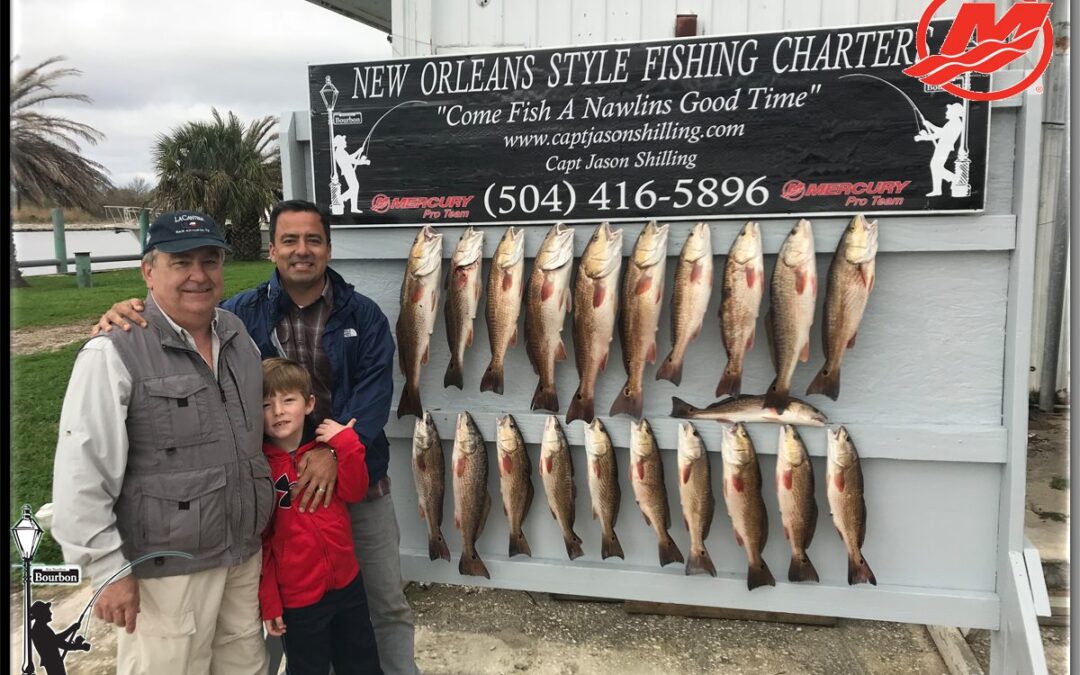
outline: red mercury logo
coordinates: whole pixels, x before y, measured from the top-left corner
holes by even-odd
[[[389,210],[391,202],[387,195],[380,193],[372,197],[371,206],[372,211],[379,213],[384,213]]]
[[[902,72],[920,80],[927,85],[936,86],[959,97],[977,101],[988,101],[1004,99],[1023,91],[1039,79],[1047,67],[1053,51],[1053,32],[1048,16],[1052,3],[1021,1],[1010,7],[1000,20],[996,20],[995,3],[967,2],[962,5],[937,54],[930,54],[927,42],[928,25],[945,0],[933,0],[922,15],[916,33],[917,61]],[[1040,34],[1042,38],[1042,52],[1034,69],[1017,84],[998,91],[978,92],[953,83],[956,78],[972,72],[984,74],[994,73],[1032,51]]]

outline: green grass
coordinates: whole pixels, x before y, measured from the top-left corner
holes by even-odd
[[[11,357],[11,471],[9,496],[12,522],[16,520],[23,504],[30,504],[35,513],[44,503],[52,501],[51,491],[53,463],[61,405],[75,357],[80,345],[76,344],[57,351]],[[34,559],[39,563],[57,563],[63,561],[58,545],[46,534]],[[10,560],[15,563],[19,559],[13,543],[9,538]]]
[[[134,297],[142,298],[146,296],[146,287],[138,268],[98,272],[92,275],[93,288],[78,289],[73,275],[58,275],[27,277],[30,287],[10,290],[11,311],[11,329],[64,325],[86,320],[88,329],[114,302]],[[228,297],[242,290],[253,287],[268,278],[274,267],[269,261],[248,262],[228,262],[224,268],[224,297]]]

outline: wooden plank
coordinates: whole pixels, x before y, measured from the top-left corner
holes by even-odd
[[[919,461],[1001,463],[1005,461],[1005,429],[996,426],[850,424],[845,426],[858,444],[860,456],[864,459],[902,459]],[[540,444],[548,413],[514,413],[514,418],[527,444]],[[779,426],[764,423],[747,425],[759,455],[775,455]],[[675,451],[677,445],[678,427],[684,420],[657,418],[649,420],[661,450]],[[822,428],[800,427],[800,433],[812,457],[826,457],[826,430]],[[630,418],[604,419],[614,447],[628,448],[630,439]],[[453,439],[458,410],[429,409],[442,439]],[[384,430],[389,438],[411,439],[414,428],[413,417],[398,419],[392,415]],[[477,410],[470,413],[487,440],[493,440],[496,422],[503,412]],[[716,438],[719,426],[711,422],[696,422],[695,427],[706,436],[706,444],[709,451],[719,453],[720,448]],[[584,424],[562,424],[570,446],[584,446]]]
[[[879,252],[993,251],[1013,249],[1015,239],[1015,217],[1006,215],[970,215],[913,217],[904,215],[880,216]],[[419,226],[403,225],[399,227],[343,225],[333,227],[334,256],[341,260],[405,260],[408,256],[411,240]],[[765,255],[776,254],[795,220],[789,216],[767,218],[754,216],[710,220],[714,255],[725,255],[746,220],[751,219],[760,221]],[[826,216],[811,218],[819,253],[831,252],[831,246],[825,242],[837,242],[850,219],[845,217]],[[694,222],[671,220],[668,241],[668,256],[678,256]],[[526,231],[526,257],[535,257],[550,224],[528,224],[523,226]],[[509,222],[496,225],[476,225],[485,231],[484,258],[492,256]],[[563,221],[575,224],[575,256],[582,255],[596,222]],[[624,255],[631,254],[637,234],[644,225],[640,220],[622,224]],[[448,259],[465,227],[442,227],[444,255]]]
[[[982,675],[983,671],[969,645],[957,628],[937,625],[928,625],[927,630],[936,646],[951,675]]]
[[[695,618],[736,620],[821,626],[833,627],[837,625],[838,619],[834,617],[777,612],[733,609],[718,607],[706,607],[668,603],[637,601],[627,601],[622,604],[627,614],[642,614],[676,616]]]
[[[1000,608],[995,594],[939,588],[923,589],[914,587],[880,585],[872,589],[820,584],[802,585],[778,581],[776,587],[747,591],[743,578],[686,576],[681,569],[653,569],[636,566],[575,561],[569,570],[565,560],[513,558],[491,554],[483,556],[492,578],[461,576],[455,564],[429,560],[427,550],[406,548],[403,541],[401,552],[402,574],[405,580],[545,592],[557,587],[565,594],[728,607],[766,612],[782,606],[791,614],[821,615],[824,607],[839,617],[915,623],[957,623],[979,628],[997,629]],[[681,583],[669,583],[677,577]]]

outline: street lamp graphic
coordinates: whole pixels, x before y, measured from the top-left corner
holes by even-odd
[[[24,630],[23,643],[24,647],[23,664],[21,673],[26,674],[35,673],[31,652],[29,617],[29,610],[31,599],[30,563],[40,542],[43,532],[41,528],[31,515],[31,506],[27,504],[23,506],[21,519],[10,528],[23,563],[22,572],[24,584]]]
[[[338,96],[339,90],[332,84],[330,76],[326,76],[324,85],[319,92],[328,114],[329,139],[332,146],[334,135],[334,126],[333,113]],[[331,153],[330,207],[332,215],[344,215],[344,207],[341,197],[341,190],[336,163]]]

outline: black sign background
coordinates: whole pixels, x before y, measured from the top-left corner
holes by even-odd
[[[335,168],[342,198],[333,223],[385,224],[696,218],[740,214],[936,212],[981,210],[984,206],[989,104],[962,100],[942,91],[926,92],[920,82],[900,72],[915,59],[914,23],[687,39],[314,66],[309,68],[314,184],[318,203],[331,208],[331,172]],[[704,58],[717,67],[711,76],[695,61],[690,67],[694,77],[659,79],[660,72],[675,74],[672,53],[695,46],[757,57],[755,63]],[[968,196],[953,196],[949,179],[965,137],[970,160]],[[345,141],[335,158],[330,142],[330,121],[320,93],[329,79],[338,92],[334,113],[334,134]],[[728,109],[685,112],[682,107],[709,99]],[[947,31],[948,22],[935,22],[929,41],[932,53]],[[937,162],[942,195],[931,198],[933,158],[940,143]],[[946,139],[916,141],[925,120]],[[976,76],[970,88],[986,91],[989,78]],[[959,141],[963,119],[946,122],[963,108],[967,124]],[[586,85],[586,57],[594,60]],[[846,42],[846,60],[838,56]]]

